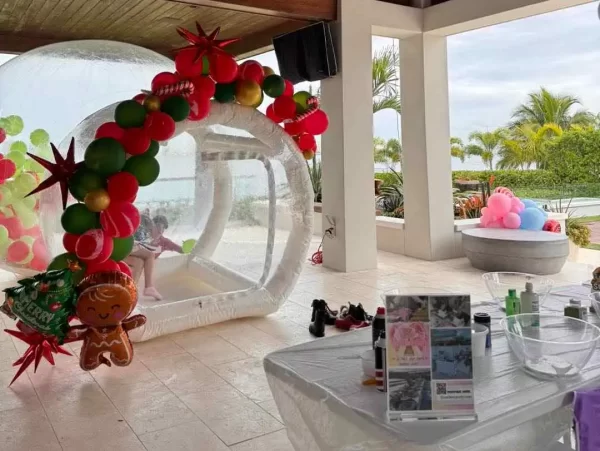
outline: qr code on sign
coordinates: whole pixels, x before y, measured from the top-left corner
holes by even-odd
[[[437,383],[436,386],[436,394],[439,395],[444,395],[447,393],[446,390],[446,383]]]

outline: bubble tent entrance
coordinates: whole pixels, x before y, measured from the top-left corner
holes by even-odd
[[[173,159],[170,154],[187,140],[194,150],[194,211],[183,210],[165,234],[176,241],[191,238],[198,238],[192,253],[184,255],[161,255],[156,262],[155,275],[157,288],[165,298],[161,301],[140,298],[136,311],[147,316],[147,325],[130,333],[132,341],[143,341],[163,335],[242,317],[266,315],[277,311],[292,291],[306,258],[312,234],[313,193],[304,159],[290,136],[279,126],[255,109],[238,105],[213,102],[210,115],[202,121],[178,123],[176,134],[158,153],[163,155],[162,170]],[[251,239],[257,234],[255,229],[240,227],[238,221],[232,219],[236,184],[253,173],[257,176],[249,178],[263,185],[265,196],[250,196],[251,203],[244,203],[252,215],[264,205],[266,212],[264,239]],[[74,136],[79,155],[75,159],[81,159],[83,151],[92,140],[99,125],[112,119],[117,103],[101,110],[82,121],[62,142],[63,149]],[[48,245],[54,254],[62,253],[60,215],[51,208],[41,208],[48,213],[40,217],[44,229],[55,231],[48,238]],[[278,201],[284,200],[292,223],[289,232],[275,229]],[[59,205],[59,190],[52,189],[44,192],[41,199],[42,205]],[[145,207],[137,202],[136,206],[142,211]],[[140,194],[149,189],[140,188]]]

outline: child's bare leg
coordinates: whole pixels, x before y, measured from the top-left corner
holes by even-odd
[[[144,295],[147,296],[152,297],[158,300],[162,299],[161,295],[154,286],[154,279],[155,257],[154,253],[147,249],[143,248],[138,250],[130,255],[142,260],[143,264],[143,269],[145,280],[145,284]]]
[[[132,277],[135,283],[138,283],[144,268],[144,261],[140,258],[129,255],[124,261],[132,268]]]

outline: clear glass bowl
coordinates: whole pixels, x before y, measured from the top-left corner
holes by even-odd
[[[496,302],[503,306],[509,289],[515,289],[519,297],[521,291],[525,291],[525,285],[528,281],[532,283],[534,292],[539,294],[540,307],[544,303],[554,284],[553,280],[546,277],[531,274],[515,272],[489,272],[481,275],[490,294]]]
[[[596,316],[597,315],[599,319],[600,317],[600,292],[593,292],[588,296],[590,300],[590,305],[594,308]]]
[[[511,350],[525,371],[539,378],[546,379],[568,378],[577,375],[585,366],[593,354],[600,339],[600,328],[587,322],[569,317],[539,314],[520,314],[507,317],[500,322]]]

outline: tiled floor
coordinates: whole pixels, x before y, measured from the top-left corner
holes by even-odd
[[[325,298],[334,308],[345,302],[361,302],[371,313],[380,303],[380,296],[384,291],[399,288],[411,291],[426,287],[471,293],[474,302],[486,299],[486,290],[481,280],[479,271],[472,269],[465,259],[431,263],[380,252],[378,269],[350,274],[335,273],[308,263],[289,301],[275,314],[262,318],[252,318],[224,323],[160,338],[136,345],[136,360],[127,368],[101,368],[88,374],[79,369],[76,357],[60,356],[55,368],[43,363],[35,375],[31,370],[8,389],[8,384],[15,371],[11,364],[24,349],[24,345],[0,333],[0,450],[5,451],[103,450],[118,451],[228,451],[292,451],[262,368],[262,358],[269,352],[312,339],[307,330],[310,318],[310,303],[314,297]],[[555,279],[560,285],[589,279],[591,265],[569,263]],[[13,327],[12,322],[3,316],[6,326]],[[328,328],[327,335],[338,333]]]

